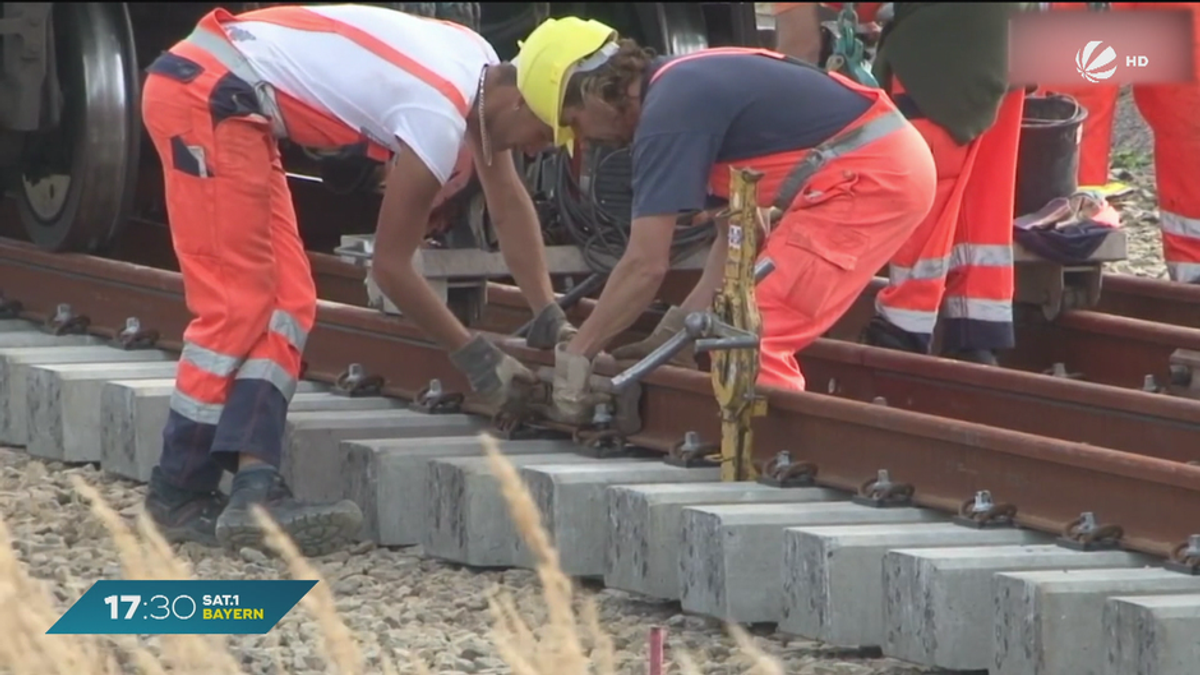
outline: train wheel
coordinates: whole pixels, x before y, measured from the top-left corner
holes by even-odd
[[[705,19],[702,7],[697,3],[636,3],[636,7],[648,44],[663,54],[680,55],[704,49],[709,46]]]
[[[139,82],[132,30],[124,3],[54,3],[53,18],[56,69],[64,100],[61,121],[56,129],[27,137],[22,157],[20,183],[17,192],[20,217],[30,239],[40,248],[55,251],[98,252],[114,242],[126,221],[136,183],[140,135]]]

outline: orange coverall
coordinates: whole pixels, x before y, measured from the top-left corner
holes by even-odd
[[[1013,91],[1004,98],[993,127],[966,145],[961,145],[942,127],[926,118],[895,76],[888,85],[890,95],[929,144],[937,167],[937,193],[931,210],[914,233],[890,262],[890,284],[877,295],[875,310],[886,326],[873,325],[869,332],[880,330],[891,334],[867,341],[927,353],[941,310],[944,350],[950,353],[1013,347],[1012,302],[1014,287],[1011,216],[1024,97],[1024,91]],[[860,21],[872,22],[883,3],[855,3]],[[776,14],[801,3],[776,3]],[[843,3],[823,3],[838,10]]]
[[[186,330],[165,432],[160,468],[175,486],[198,492],[215,490],[223,470],[236,471],[239,452],[279,467],[287,409],[296,387],[306,338],[315,321],[317,295],[309,263],[301,241],[276,139],[285,136],[303,146],[351,149],[375,160],[387,160],[392,153],[334,117],[273,89],[268,99],[278,110],[263,110],[263,83],[228,39],[222,25],[235,18],[228,11],[218,8],[204,17],[194,32],[152,63],[143,91],[143,118],[163,165],[166,201],[173,243],[180,265],[188,308],[195,317]],[[469,105],[453,85],[366,34],[300,7],[283,5],[238,16],[313,32],[336,32],[420,78],[451,99],[465,117]]]
[[[1200,117],[1196,112],[1200,107],[1200,82],[1194,81],[1190,83],[1133,85],[1133,95],[1138,109],[1154,133],[1155,170],[1158,192],[1163,253],[1171,280],[1200,285],[1200,181]],[[1113,123],[1119,86],[1102,84],[1081,84],[1069,87],[1055,86],[1051,90],[1072,96],[1089,111],[1083,126],[1078,180],[1081,185],[1102,185],[1108,182]],[[1200,77],[1200,3],[1147,2],[1143,3],[1113,3],[1112,11],[1129,11],[1185,8],[1190,10],[1193,27],[1195,73]],[[1051,3],[1054,10],[1086,10],[1086,3]]]
[[[851,128],[890,129],[873,140],[851,147],[822,166],[798,188],[776,228],[770,233],[759,257],[771,258],[777,269],[757,285],[757,300],[762,320],[759,384],[803,391],[805,382],[794,354],[814,342],[843,316],[877,272],[913,232],[932,204],[936,180],[935,167],[927,145],[882,91],[859,85],[834,73],[836,80],[869,98],[873,105],[858,119],[825,143],[837,143]],[[759,184],[760,207],[771,206],[792,172],[810,153],[810,149],[739,160],[735,166],[765,173]],[[680,62],[726,53],[755,53],[772,58],[787,58],[769,50],[711,49],[675,59],[656,70],[651,83]],[[720,198],[729,198],[730,164],[715,164],[710,174],[710,192]]]

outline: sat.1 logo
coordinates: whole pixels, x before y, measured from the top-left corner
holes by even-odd
[[[1083,79],[1090,83],[1099,83],[1109,79],[1115,74],[1119,64],[1117,53],[1111,45],[1107,45],[1100,49],[1103,42],[1099,40],[1088,41],[1083,48],[1077,51],[1075,58],[1075,64],[1077,71]],[[1132,55],[1125,58],[1125,66],[1130,67],[1146,67],[1148,63],[1148,57],[1141,55]]]

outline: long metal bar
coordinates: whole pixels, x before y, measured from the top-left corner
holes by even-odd
[[[763,458],[788,449],[796,459],[816,463],[820,484],[852,491],[885,467],[895,480],[913,484],[916,504],[951,511],[978,490],[989,489],[997,500],[1017,505],[1019,523],[1053,533],[1084,511],[1095,511],[1103,522],[1123,526],[1125,547],[1161,555],[1193,533],[1200,506],[1200,467],[812,393],[766,389],[770,414],[755,421],[756,444]],[[26,318],[45,319],[63,301],[89,318],[94,332],[112,336],[131,315],[163,335],[162,347],[177,347],[189,315],[182,299],[182,282],[177,274],[82,256],[46,254],[24,244],[0,244],[0,285],[9,300],[22,301]],[[436,377],[450,390],[465,390],[463,379],[451,367],[444,352],[428,342],[415,326],[370,310],[321,301],[316,325],[305,352],[309,376],[330,383],[353,361],[386,380],[388,393],[411,397]],[[697,431],[702,438],[717,438],[719,421],[708,374],[667,366],[644,380],[642,407],[643,431],[629,441],[664,452],[680,441],[686,431]],[[532,366],[550,366],[553,355],[505,342],[502,335],[491,336],[507,351]],[[600,359],[597,373],[610,376],[618,370],[612,360]]]

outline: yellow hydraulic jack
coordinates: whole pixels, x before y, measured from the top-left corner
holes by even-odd
[[[756,264],[759,235],[757,184],[763,174],[750,170],[732,168],[731,179],[727,257],[723,285],[715,296],[712,311],[690,313],[685,321],[685,330],[677,334],[635,365],[612,379],[613,390],[619,391],[635,383],[693,342],[695,352],[712,352],[711,376],[716,397],[721,407],[722,430],[720,452],[723,481],[753,481],[757,474],[753,460],[753,440],[752,419],[766,413],[766,399],[757,395],[755,388],[759,367],[758,349],[761,324],[755,293],[755,285],[774,270],[774,263],[766,258]]]

